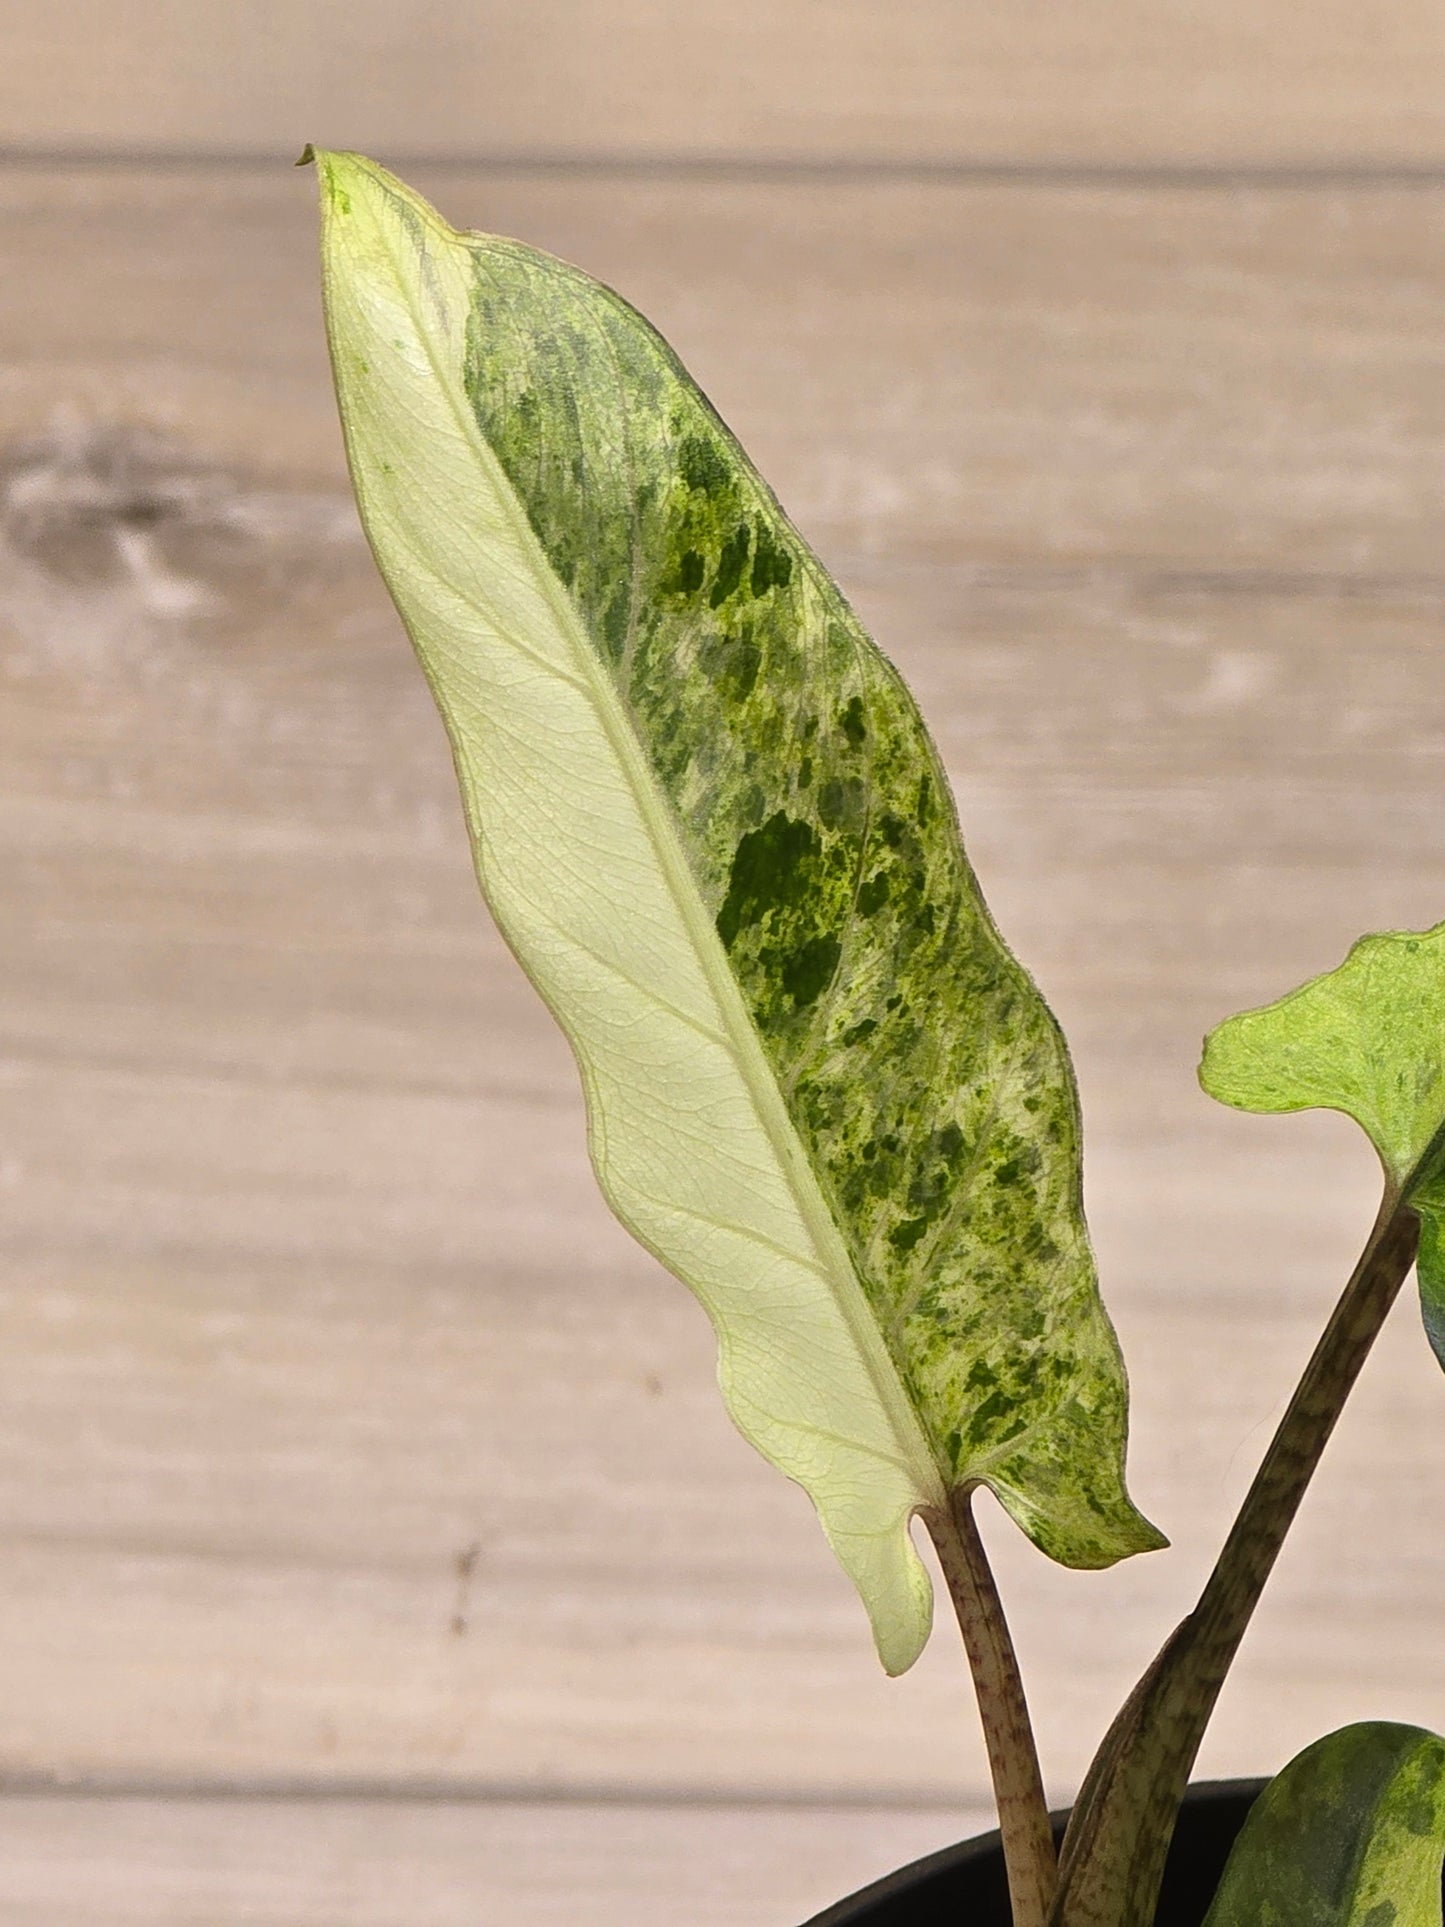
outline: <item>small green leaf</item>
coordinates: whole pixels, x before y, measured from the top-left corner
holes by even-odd
[[[1286,1112],[1318,1107],[1341,1110],[1363,1126],[1379,1154],[1392,1192],[1417,1212],[1422,1223],[1418,1270],[1426,1329],[1436,1354],[1445,1365],[1445,1061],[1445,923],[1422,933],[1393,932],[1361,938],[1343,963],[1268,1006],[1229,1018],[1206,1037],[1199,1078],[1207,1093],[1237,1108],[1259,1112]]]
[[[578,271],[514,242],[452,231],[420,197],[359,156],[320,154],[325,290],[332,358],[355,489],[373,549],[429,678],[451,739],[480,879],[501,930],[569,1037],[583,1074],[593,1162],[608,1202],[634,1234],[698,1294],[717,1328],[723,1393],[743,1434],[811,1494],[836,1551],[862,1592],[888,1669],[908,1666],[926,1639],[931,1601],[907,1523],[960,1486],[986,1482],[1045,1551],[1072,1565],[1101,1565],[1159,1542],[1122,1487],[1126,1394],[1115,1338],[1101,1307],[1080,1202],[1077,1100],[1063,1041],[1032,983],[998,938],[963,854],[944,773],[910,697],[668,346],[623,300]]]
[[[1271,1781],[1255,1805],[1232,1852],[1204,1927],[1442,1927],[1441,1872],[1445,1849],[1445,1740],[1420,1728],[1379,1722],[1352,1725],[1308,1747]]]

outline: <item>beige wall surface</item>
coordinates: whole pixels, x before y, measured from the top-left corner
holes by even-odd
[[[1053,1569],[992,1511],[986,1520],[1034,1695],[1051,1792],[1066,1798],[1111,1711],[1196,1590],[1373,1210],[1371,1156],[1340,1118],[1246,1119],[1207,1104],[1192,1076],[1204,1026],[1336,962],[1361,929],[1426,926],[1444,915],[1445,7],[1233,0],[797,0],[291,4],[0,0],[0,1789],[0,1920],[8,1927],[676,1927],[788,1927],[844,1889],[979,1822],[987,1774],[959,1653],[945,1626],[914,1675],[889,1683],[807,1506],[728,1427],[702,1313],[609,1219],[589,1175],[574,1067],[477,901],[445,740],[350,507],[318,313],[313,178],[287,166],[304,139],[465,163],[407,167],[454,221],[514,233],[584,265],[633,299],[672,339],[918,693],[956,787],[965,834],[996,914],[1064,1021],[1084,1090],[1090,1218],[1133,1381],[1132,1486],[1175,1548],[1096,1576]],[[1371,1360],[1221,1704],[1202,1769],[1259,1772],[1346,1719],[1393,1716],[1445,1729],[1445,1387],[1407,1302]]]
[[[951,1640],[890,1685],[804,1502],[736,1439],[715,1395],[711,1336],[695,1304],[610,1222],[588,1173],[573,1066],[478,904],[441,729],[350,513],[317,315],[311,175],[29,168],[0,181],[0,441],[0,982],[0,1763],[95,1784],[321,1784],[945,1800],[986,1784]],[[1135,1384],[1135,1489],[1177,1548],[1099,1576],[1054,1571],[1011,1531],[996,1536],[1039,1704],[1051,1783],[1066,1790],[1135,1670],[1185,1607],[1372,1208],[1369,1152],[1339,1120],[1244,1120],[1205,1102],[1192,1075],[1203,1027],[1336,961],[1361,928],[1424,926],[1443,914],[1439,532],[1445,505],[1445,193],[1402,188],[1302,193],[897,183],[588,182],[424,172],[419,180],[457,220],[487,220],[597,269],[663,324],[914,684],[954,778],[969,844],[999,919],[1061,1013],[1084,1084],[1091,1215]],[[1211,1766],[1248,1769],[1362,1710],[1441,1723],[1445,1391],[1408,1306],[1392,1326],[1269,1600],[1210,1745]]]
[[[1432,165],[1445,159],[1445,10],[1433,0],[1124,0],[901,0],[506,0],[293,0],[203,0],[9,0],[0,62],[0,144],[22,151],[85,150],[286,155],[308,140],[392,156],[613,155],[1123,165]]]

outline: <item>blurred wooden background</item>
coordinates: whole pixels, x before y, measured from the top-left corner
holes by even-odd
[[[669,334],[917,689],[954,776],[969,845],[997,914],[1073,1039],[1086,1109],[1090,1214],[1135,1387],[1133,1490],[1176,1548],[1104,1576],[1057,1572],[992,1519],[1055,1795],[1065,1800],[1117,1700],[1191,1597],[1374,1208],[1370,1153],[1341,1119],[1247,1120],[1209,1107],[1192,1080],[1204,1026],[1336,962],[1359,931],[1444,918],[1445,20],[1437,7],[942,0],[676,6],[654,1],[18,5],[0,59],[0,1240],[0,1913],[17,1927],[264,1923],[269,1927],[786,1926],[892,1864],[984,1823],[986,1774],[948,1628],[912,1677],[888,1684],[803,1501],[743,1448],[719,1411],[701,1314],[611,1223],[591,1190],[572,1067],[476,902],[443,738],[349,510],[316,307],[312,178],[284,166],[308,137],[398,160],[454,221],[515,233],[601,273]],[[1370,1366],[1225,1700],[1201,1770],[1262,1773],[1333,1724],[1374,1715],[1444,1725],[1445,1388],[1405,1304]]]
[[[1008,0],[909,0],[893,8],[874,0],[425,0],[234,0],[225,7],[188,0],[10,0],[0,81],[0,130],[17,151],[289,154],[305,140],[464,160],[541,155],[804,160],[814,163],[982,162],[1060,166],[1435,165],[1445,148],[1445,14],[1428,0],[1382,0],[1367,13],[1351,0]]]

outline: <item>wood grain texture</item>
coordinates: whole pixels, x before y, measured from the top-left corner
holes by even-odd
[[[7,9],[0,115],[6,142],[21,151],[232,152],[290,158],[307,139],[395,160],[419,153],[462,158],[510,153],[1001,163],[1007,165],[1440,165],[1445,159],[1445,16],[1428,0],[1383,0],[1367,9],[1338,0],[1216,0],[1210,5],[1121,0],[1074,8],[1053,0],[912,0],[904,8],[867,0],[605,0],[506,0],[506,5],[440,0],[401,9],[380,0],[238,0],[223,10],[175,0],[73,0],[63,9],[22,0]]]
[[[984,1766],[949,1640],[891,1687],[801,1499],[747,1454],[718,1409],[702,1316],[612,1225],[590,1185],[571,1065],[476,903],[440,728],[348,514],[317,313],[308,178],[30,169],[0,174],[0,479],[6,547],[0,572],[0,984],[0,1764],[19,1780],[716,1793],[943,1801],[981,1790]],[[1360,929],[1436,922],[1444,904],[1439,542],[1445,413],[1438,342],[1445,193],[578,181],[436,173],[419,181],[451,217],[518,233],[602,273],[668,332],[917,688],[958,788],[965,835],[997,915],[1064,1020],[1081,1070],[1091,1219],[1135,1389],[1134,1493],[1177,1549],[1097,1577],[1053,1570],[990,1519],[1057,1794],[1067,1791],[1128,1682],[1187,1603],[1373,1209],[1370,1155],[1339,1119],[1242,1120],[1199,1096],[1192,1061],[1205,1025],[1335,962]],[[1404,1310],[1368,1371],[1222,1710],[1205,1766],[1253,1772],[1348,1717],[1445,1721],[1439,1618],[1445,1386]]]
[[[511,1927],[674,1927],[679,1919],[705,1927],[792,1927],[839,1897],[969,1831],[989,1826],[986,1810],[945,1821],[939,1814],[825,1809],[639,1809],[622,1806],[415,1803],[25,1799],[6,1803],[0,1873],[0,1907],[15,1927],[337,1927]]]

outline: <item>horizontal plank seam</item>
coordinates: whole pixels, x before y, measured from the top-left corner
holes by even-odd
[[[1422,571],[1283,570],[1250,566],[1171,566],[1144,559],[1110,557],[1075,563],[1003,563],[852,553],[834,547],[830,551],[831,566],[853,580],[945,578],[970,588],[1041,591],[1060,594],[1108,588],[1144,595],[1301,600],[1392,601],[1407,599],[1430,603],[1445,600],[1445,574]]]
[[[613,1785],[585,1783],[540,1787],[522,1782],[480,1782],[462,1779],[391,1779],[348,1776],[319,1780],[280,1776],[237,1779],[164,1775],[62,1777],[41,1772],[0,1772],[0,1801],[66,1800],[78,1803],[147,1800],[206,1803],[374,1803],[481,1806],[508,1805],[634,1807],[652,1809],[803,1809],[873,1812],[911,1811],[950,1812],[992,1808],[992,1795],[986,1787],[857,1790],[814,1786],[778,1789],[753,1787],[677,1788],[642,1783]]]
[[[1026,162],[984,157],[705,154],[502,150],[483,154],[387,150],[387,165],[402,172],[421,169],[576,176],[600,174],[658,178],[858,183],[900,181],[1059,187],[1200,188],[1362,189],[1445,186],[1445,158],[1420,162],[1345,159],[1313,162],[1181,162],[1164,159],[1134,162],[1102,162],[1064,157]],[[280,149],[212,150],[186,148],[146,150],[37,146],[0,148],[0,168],[48,168],[270,170],[296,158]]]

